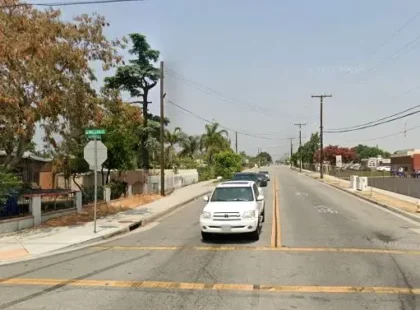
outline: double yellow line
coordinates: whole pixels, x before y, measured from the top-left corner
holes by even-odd
[[[273,195],[272,193],[273,199],[273,208],[272,213],[273,213],[271,240],[271,248],[277,248],[282,247],[281,221],[279,207],[278,191],[277,186],[276,176],[274,173],[273,178]]]
[[[158,281],[133,281],[111,280],[58,279],[54,279],[42,278],[38,279],[18,278],[0,279],[0,286],[24,285],[29,286],[61,287],[65,286],[76,287],[117,288],[144,289],[160,289],[198,291],[208,290],[213,291],[251,291],[277,293],[359,293],[392,294],[420,295],[420,288],[392,287],[358,286],[330,286],[308,285],[298,286],[262,284],[244,284],[222,283],[200,283],[180,282]]]

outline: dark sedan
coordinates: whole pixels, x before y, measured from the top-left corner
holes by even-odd
[[[266,187],[267,185],[267,180],[263,176],[258,173],[250,172],[241,172],[239,173],[235,173],[232,179],[233,180],[253,181],[259,186],[262,187]]]

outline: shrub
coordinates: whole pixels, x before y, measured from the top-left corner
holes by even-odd
[[[215,176],[220,176],[224,179],[231,179],[234,173],[241,171],[242,165],[242,159],[240,155],[231,151],[224,151],[215,155],[214,159],[215,167]]]

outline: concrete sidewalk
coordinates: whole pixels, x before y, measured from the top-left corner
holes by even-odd
[[[319,172],[302,169],[303,173],[310,177],[326,183],[365,200],[405,216],[417,222],[420,222],[419,203],[419,199],[399,194],[368,186],[366,191],[361,191],[350,189],[350,182],[336,177],[324,174],[324,180],[322,181],[319,177]]]
[[[62,227],[34,228],[0,236],[0,265],[42,256],[101,241],[127,232],[154,220],[204,195],[213,189],[215,185],[213,181],[206,181],[184,187],[176,190],[170,195],[155,201],[138,207],[134,209],[122,212],[103,218],[97,220],[97,233],[93,232],[94,228],[93,221],[77,225]]]

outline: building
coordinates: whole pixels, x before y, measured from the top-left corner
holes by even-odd
[[[407,172],[411,173],[411,172],[420,170],[420,150],[418,149],[410,149],[408,150],[403,150],[397,151],[393,154],[391,156],[391,169],[394,170],[398,170],[401,166]]]
[[[23,182],[35,185],[34,183],[42,189],[53,189],[52,159],[45,158],[33,155],[29,152],[25,152],[17,167],[16,174],[20,176]],[[2,164],[6,154],[4,151],[0,151],[0,164]]]

